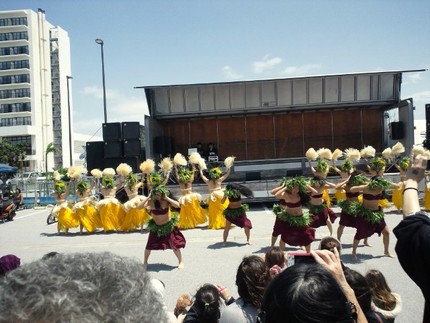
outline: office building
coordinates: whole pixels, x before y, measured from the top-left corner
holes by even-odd
[[[70,143],[74,141],[70,137],[72,122],[69,117],[72,108],[71,91],[71,79],[70,44],[67,32],[61,28],[53,25],[46,20],[44,11],[40,8],[37,13],[31,10],[0,11],[0,138],[15,143],[25,143],[27,147],[27,156],[24,165],[24,171],[44,171],[70,166]],[[45,154],[47,146],[52,142],[59,151],[54,154]]]

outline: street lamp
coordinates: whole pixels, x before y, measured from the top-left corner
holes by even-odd
[[[66,76],[67,80],[67,89],[68,109],[68,113],[69,133],[69,144],[70,162],[70,166],[74,165],[73,164],[73,151],[72,134],[71,115],[70,96],[70,90],[69,81],[74,78],[70,77],[72,76]]]
[[[95,42],[101,46],[101,55],[102,73],[103,90],[103,94],[104,112],[104,122],[107,123],[107,117],[106,98],[106,93],[105,78],[104,59],[104,41],[101,39],[96,39]]]

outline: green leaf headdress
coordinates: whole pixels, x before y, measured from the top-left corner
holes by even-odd
[[[353,168],[353,164],[349,159],[345,159],[345,160],[340,167],[340,170],[345,173],[350,173],[350,172]]]
[[[156,194],[159,194],[163,196],[168,196],[170,193],[166,186],[162,185],[158,185],[151,190],[150,197],[153,201],[155,198]]]
[[[399,166],[402,171],[406,172],[409,166],[410,162],[410,158],[405,156],[405,157],[402,158],[399,163]]]
[[[61,194],[65,192],[66,190],[66,185],[64,181],[58,180],[60,181],[56,181],[55,184],[54,189],[57,194]]]
[[[209,177],[213,180],[219,179],[223,174],[223,172],[219,167],[215,167],[211,169],[210,169],[209,173]]]
[[[114,178],[110,176],[103,176],[102,181],[102,183],[101,183],[104,188],[108,189],[112,189],[114,186]]]
[[[317,172],[321,173],[325,173],[328,172],[329,168],[328,162],[322,159],[318,159],[317,164],[315,168]]]
[[[160,172],[154,172],[149,175],[149,184],[154,187],[155,186],[161,185],[162,181],[163,183],[163,178]]]
[[[305,193],[307,189],[307,182],[305,178],[301,176],[295,176],[297,177],[288,178],[285,180],[285,184],[288,192],[292,192],[292,190],[294,187],[298,187],[300,192]]]
[[[181,167],[178,171],[179,182],[184,183],[190,183],[192,178],[193,173],[194,172],[186,167]]]
[[[374,171],[379,172],[383,170],[386,166],[386,163],[384,159],[380,157],[375,157],[373,158],[372,158],[369,164],[370,169]]]
[[[127,186],[130,187],[134,187],[134,185],[136,185],[138,181],[138,179],[137,175],[133,173],[129,173],[127,176],[126,181]]]
[[[88,188],[88,183],[84,180],[80,180],[77,184],[77,190],[80,195],[83,195],[85,193]]]

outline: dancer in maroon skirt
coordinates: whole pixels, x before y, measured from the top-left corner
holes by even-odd
[[[251,221],[247,217],[246,212],[249,208],[247,204],[241,204],[241,196],[252,197],[253,195],[252,191],[248,188],[244,186],[239,184],[232,183],[227,185],[224,191],[224,195],[221,201],[222,205],[228,197],[228,208],[224,210],[223,213],[226,219],[226,224],[224,228],[223,237],[223,245],[225,245],[227,240],[228,234],[232,223],[244,229],[247,240],[247,244],[251,244],[250,241],[250,230],[252,229],[252,225]]]
[[[312,218],[311,227],[316,228],[327,225],[331,236],[333,231],[332,227],[332,223],[336,220],[336,215],[332,209],[326,204],[331,203],[323,198],[323,192],[331,188],[335,188],[337,186],[335,184],[328,182],[322,177],[314,176],[310,182],[310,188],[311,198],[309,204],[309,211]]]
[[[302,199],[308,190],[308,186],[304,178],[299,176],[300,177],[286,178],[283,179],[280,186],[272,190],[271,192],[275,197],[279,199],[279,204],[274,204],[273,208],[276,218],[272,234],[272,241],[271,246],[273,247],[276,241],[277,236],[281,235],[280,248],[284,251],[286,243],[293,246],[305,246],[306,251],[310,253],[310,244],[315,238],[315,229],[310,227],[311,219],[309,213],[302,209]]]
[[[165,186],[160,185],[153,188],[150,194],[150,199],[140,205],[139,208],[143,208],[147,205],[149,207],[152,218],[148,223],[149,235],[145,251],[144,264],[147,265],[150,254],[152,250],[159,250],[172,249],[178,260],[178,268],[182,269],[184,265],[180,248],[184,248],[186,244],[185,238],[177,227],[178,219],[177,215],[170,218],[169,214],[170,205],[175,208],[179,208],[179,203],[175,200],[169,197],[170,192]]]
[[[376,157],[371,163],[372,171],[378,175],[372,177],[370,181],[366,184],[351,187],[351,192],[363,192],[363,196],[362,207],[356,218],[356,226],[357,230],[353,240],[352,253],[352,258],[357,260],[356,251],[360,240],[367,238],[376,233],[379,235],[383,234],[384,256],[393,257],[389,251],[389,239],[390,231],[384,219],[384,213],[378,202],[383,199],[383,192],[389,188],[399,188],[399,185],[390,182],[382,178],[379,174],[383,174],[385,170],[385,162],[382,158]]]
[[[337,231],[337,239],[340,241],[345,227],[349,227],[356,228],[356,218],[358,213],[361,209],[361,204],[358,199],[360,192],[351,192],[351,187],[366,184],[369,180],[355,171],[349,176],[348,179],[340,183],[336,187],[336,189],[344,189],[346,196],[346,200],[338,200],[337,204],[341,209],[339,225]],[[366,237],[365,244],[368,245]]]

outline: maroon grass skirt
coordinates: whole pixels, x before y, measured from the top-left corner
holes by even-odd
[[[312,228],[316,228],[327,225],[327,218],[328,220],[328,217],[333,224],[336,219],[336,215],[333,210],[326,206],[325,206],[321,212],[316,214],[311,214],[312,221],[310,225]]]
[[[252,222],[247,218],[246,213],[243,213],[241,216],[237,217],[232,217],[225,215],[226,220],[235,225],[241,228],[247,227],[246,228],[252,229]]]
[[[185,237],[176,226],[170,233],[166,235],[160,236],[155,232],[151,231],[149,233],[148,239],[146,247],[147,250],[162,250],[171,249],[175,251],[185,247],[186,243]]]
[[[375,233],[377,233],[379,237],[386,225],[386,223],[384,219],[383,219],[378,223],[375,224],[365,220],[363,217],[356,217],[355,226],[357,230],[356,233],[354,237],[355,240],[359,240],[367,238],[371,236]]]
[[[340,218],[339,225],[341,225],[347,227],[356,227],[356,218],[358,217],[355,217],[346,212],[345,212],[342,210],[340,214]]]
[[[288,222],[282,221],[277,216],[274,224],[272,236],[277,236],[281,235],[282,241],[289,245],[294,246],[308,246],[311,242],[315,240],[315,229],[310,227],[311,226],[299,227],[291,226]]]

